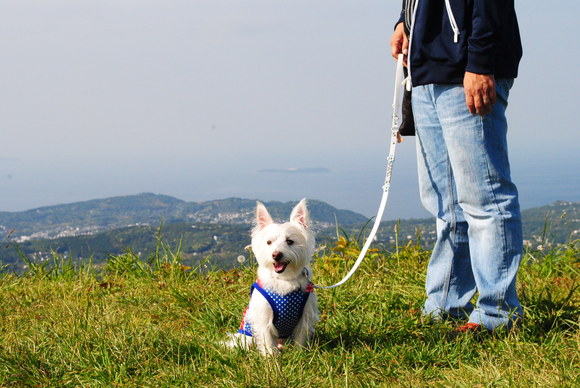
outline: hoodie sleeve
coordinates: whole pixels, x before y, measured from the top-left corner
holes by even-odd
[[[394,25],[393,30],[396,29],[396,28],[399,24],[404,22],[403,16],[401,16]]]
[[[493,74],[496,61],[496,54],[499,41],[501,37],[501,18],[504,13],[505,0],[474,0],[472,19],[472,30],[471,35],[468,40],[468,60],[466,70],[467,71],[479,74]]]
[[[399,18],[395,24],[394,29],[396,29],[397,25],[402,22],[404,22],[404,12],[405,0],[403,0],[402,8],[401,12],[399,16]]]

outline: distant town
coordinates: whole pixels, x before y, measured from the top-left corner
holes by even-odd
[[[185,259],[212,257],[218,265],[228,266],[241,254],[249,243],[249,233],[254,217],[255,201],[235,198],[197,203],[189,203],[171,197],[147,193],[133,196],[110,198],[42,208],[16,213],[0,212],[0,232],[6,244],[0,251],[0,262],[15,264],[21,262],[20,254],[27,254],[31,260],[47,261],[57,253],[76,259],[106,260],[111,254],[120,254],[128,249],[146,255],[155,250],[160,237],[169,243],[181,244],[181,252]],[[525,245],[526,249],[542,251],[551,249],[578,240],[580,226],[580,203],[560,201],[540,208],[529,209],[523,212]],[[337,239],[337,234],[364,239],[370,229],[370,220],[359,214],[346,210],[339,210],[319,200],[309,203],[314,228],[322,247]],[[419,244],[425,249],[432,249],[436,239],[435,222],[431,219],[411,219],[403,220],[383,221],[374,243],[378,249],[390,250],[396,245]],[[286,220],[293,203],[267,203],[275,219]]]

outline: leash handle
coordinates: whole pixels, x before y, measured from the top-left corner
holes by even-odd
[[[403,72],[403,54],[399,54],[397,64],[394,89],[392,122],[391,133],[391,138],[389,154],[387,161],[385,181],[383,187],[383,193],[375,221],[372,228],[358,257],[352,268],[342,280],[335,284],[330,286],[323,286],[313,285],[318,289],[329,289],[337,287],[345,283],[356,271],[362,262],[367,252],[375,237],[381,222],[388,198],[393,167],[395,156],[396,146],[399,140],[399,114],[401,110],[402,100],[402,91],[404,75]]]

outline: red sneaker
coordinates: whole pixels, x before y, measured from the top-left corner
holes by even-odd
[[[475,339],[480,340],[488,336],[486,335],[492,332],[481,325],[474,323],[470,322],[453,330],[449,335],[452,340],[459,337],[463,337],[464,334],[470,336]]]
[[[485,329],[480,325],[475,323],[469,322],[468,323],[462,326],[457,329],[457,332],[479,332]]]

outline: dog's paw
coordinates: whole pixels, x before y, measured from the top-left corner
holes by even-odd
[[[219,342],[222,347],[235,348],[249,349],[252,343],[251,338],[243,334],[237,333],[227,333],[228,339]]]
[[[280,352],[281,351],[285,348],[286,340],[284,339],[277,339],[276,344],[277,342],[277,348]]]

